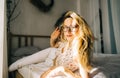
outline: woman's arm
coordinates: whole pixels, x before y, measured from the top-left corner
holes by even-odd
[[[84,66],[79,65],[79,72],[81,76],[81,78],[90,78],[89,75],[89,73],[82,67]]]

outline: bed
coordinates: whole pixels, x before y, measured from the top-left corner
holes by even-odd
[[[9,33],[8,36],[9,37],[8,40],[8,49],[10,58],[9,63],[10,64],[14,62],[18,59],[22,58],[22,57],[30,55],[36,52],[41,50],[41,47],[35,44],[38,43],[39,42],[37,41],[38,39],[40,43],[41,41],[40,40],[47,40],[46,42],[50,42],[49,41],[50,36],[40,35],[25,35]],[[15,44],[17,45],[12,45]]]
[[[21,57],[18,59],[14,60],[12,64],[9,67],[9,71],[12,72],[14,71],[14,78],[40,78],[40,76],[43,72],[43,71],[47,70],[51,65],[52,67],[53,61],[53,57],[54,59],[56,49],[54,48],[47,48],[43,50],[46,50],[46,53],[48,53],[48,55],[46,59],[46,60],[43,61],[39,56],[41,51],[42,50],[33,50],[35,51],[33,55],[30,55],[33,53],[29,54],[29,53],[25,55],[28,57],[23,56],[25,57]],[[107,78],[120,78],[120,55],[118,54],[106,54],[98,53],[94,53],[94,55],[93,60],[92,60],[95,65],[100,67],[103,72],[107,75]],[[31,37],[49,38],[51,37],[48,36],[32,36],[28,35]],[[22,36],[20,35],[13,35],[16,36],[23,37],[23,34]],[[32,41],[32,47],[33,45],[33,41],[35,41],[31,39]],[[20,52],[20,49],[22,48],[18,47],[21,48],[16,51]],[[20,42],[18,42],[19,44],[20,46]],[[26,37],[25,34],[24,37]],[[19,38],[18,40],[20,41]]]
[[[41,50],[42,49],[39,45],[38,41],[39,39],[39,43],[40,42],[45,40],[49,47],[49,40],[50,36],[42,35],[32,35],[18,34],[14,34],[10,32],[8,34],[8,51],[9,51],[8,55],[9,53],[8,58],[8,64],[9,66],[16,61],[17,61],[17,60],[30,55],[35,53]],[[13,72],[9,72],[9,78],[15,78],[16,72],[17,71]],[[44,43],[46,42],[41,42]],[[36,44],[37,42],[38,44]],[[16,45],[13,45],[14,44]]]

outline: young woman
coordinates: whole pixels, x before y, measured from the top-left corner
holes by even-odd
[[[55,63],[53,67],[52,67],[48,70],[42,74],[41,78],[58,78],[56,77],[65,78],[91,78],[92,75],[90,75],[92,70],[96,69],[91,65],[91,57],[93,53],[92,53],[94,38],[93,34],[85,20],[80,16],[74,12],[70,11],[69,11],[65,14],[63,22],[61,26],[61,35],[60,33],[61,42],[58,43],[59,45],[58,49],[56,53],[56,57],[54,61]],[[102,78],[105,78],[103,75],[102,76]]]
[[[92,32],[85,20],[80,16],[74,12],[72,11],[67,11],[64,16],[62,21],[63,21],[60,28],[56,28],[52,34],[51,33],[51,37],[50,42],[52,47],[58,47],[56,48],[49,48],[45,50],[40,51],[40,52],[35,54],[28,57],[26,58],[33,58],[33,56],[35,57],[34,60],[41,60],[41,61],[45,60],[48,56],[49,53],[55,53],[54,64],[50,65],[51,67],[47,70],[46,71],[46,67],[44,71],[41,71],[44,73],[40,73],[40,78],[106,78],[106,76],[95,67],[91,64],[92,52],[94,40],[94,37]],[[11,70],[15,64],[14,62],[13,66],[10,67]],[[23,67],[19,65],[18,64],[17,69],[18,67]],[[53,58],[52,61],[53,63]]]

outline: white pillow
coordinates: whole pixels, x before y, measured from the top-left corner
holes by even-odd
[[[50,52],[56,51],[56,48],[48,48],[46,49],[45,49],[33,54],[26,57],[24,57],[21,59],[20,59],[13,63],[9,66],[9,70],[10,72],[18,69],[21,68],[21,67],[29,64],[38,63],[45,61],[48,56]]]

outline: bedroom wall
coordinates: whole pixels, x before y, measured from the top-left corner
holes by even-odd
[[[50,36],[54,28],[54,25],[56,21],[61,15],[64,12],[68,10],[72,10],[78,13],[82,16],[83,16],[90,26],[93,31],[93,32],[95,36],[98,40],[95,43],[95,49],[94,47],[95,52],[100,53],[101,53],[101,39],[100,30],[99,13],[99,0],[90,0],[92,1],[86,0],[74,0],[76,1],[70,0],[53,0],[55,1],[54,5],[50,11],[46,13],[45,13],[41,11],[36,7],[30,3],[30,0],[20,0],[20,1],[13,15],[14,18],[17,14],[19,16],[11,22],[11,32],[15,34],[19,34],[38,35],[46,35]],[[49,39],[37,39],[35,42],[35,46],[38,46],[43,49],[49,47]],[[14,40],[13,39],[14,43],[13,47],[14,49],[17,45],[17,42]],[[49,2],[51,0],[44,0],[45,2]]]
[[[46,13],[41,12],[39,9],[30,3],[30,0],[15,0],[17,1],[15,2],[20,1],[16,8],[14,13],[13,14],[12,18],[16,17],[16,16],[18,17],[11,21],[10,25],[10,29],[12,33],[17,34],[34,35],[46,35],[50,36],[50,35],[54,28],[54,25],[56,21],[60,16],[61,14],[67,10],[71,10],[75,11],[85,18],[88,23],[91,27],[99,41],[96,42],[95,51],[98,52],[98,51],[101,52],[100,37],[101,37],[99,31],[99,16],[98,12],[99,4],[99,0],[90,0],[92,1],[86,0],[74,0],[76,1],[70,0],[53,0],[55,1],[54,5],[51,10],[50,12]],[[47,41],[43,39],[39,40],[41,41],[36,40],[35,45],[38,46],[43,49],[44,48],[49,47],[49,39],[47,39]],[[13,40],[14,44],[13,43],[13,47],[14,49],[17,45],[17,44],[16,40]],[[48,2],[51,0],[44,0],[42,1]]]
[[[32,35],[45,35],[50,36],[50,35],[52,32],[54,28],[54,25],[56,21],[61,15],[64,12],[68,10],[72,10],[77,12],[78,10],[77,5],[78,3],[76,2],[80,0],[74,0],[76,1],[70,0],[56,0],[58,1],[54,0],[54,5],[51,10],[47,13],[42,12],[36,7],[29,2],[31,0],[20,0],[19,4],[16,9],[13,15],[14,18],[17,14],[19,14],[18,17],[11,22],[11,32],[15,34],[23,34],[27,35],[25,34]],[[38,46],[43,49],[44,48],[49,47],[49,39],[47,39],[47,41],[43,39],[39,40],[36,40],[35,45]],[[14,40],[14,44],[13,47],[17,46],[16,45],[16,43]],[[43,0],[47,2],[51,0]]]

